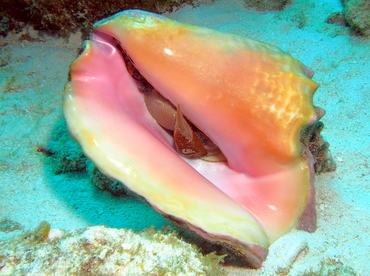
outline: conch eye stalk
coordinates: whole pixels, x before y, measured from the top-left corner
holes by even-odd
[[[312,79],[313,71],[275,46],[237,35],[177,22],[160,15],[138,10],[127,10],[95,23],[92,38],[84,43],[84,51],[71,66],[71,80],[65,88],[64,111],[70,132],[80,144],[85,153],[103,173],[120,181],[134,192],[145,198],[156,210],[209,240],[222,243],[236,251],[253,267],[260,267],[266,257],[269,245],[293,228],[315,231],[316,217],[314,199],[314,159],[309,149],[308,140],[300,137],[300,133],[309,133],[323,112],[313,106],[313,95],[318,86]]]
[[[181,112],[180,105],[178,105],[177,110],[176,116],[176,120],[174,134],[174,139],[176,147],[179,153],[184,156],[189,158],[194,157],[202,157],[207,155],[207,151],[201,142],[183,116]]]

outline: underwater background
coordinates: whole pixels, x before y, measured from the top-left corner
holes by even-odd
[[[166,267],[173,257],[179,261],[178,266],[195,268],[193,272],[185,271],[173,265],[171,275],[370,275],[370,212],[369,159],[370,125],[369,121],[370,103],[370,6],[369,1],[312,0],[270,1],[272,11],[266,11],[264,5],[253,6],[253,1],[191,1],[180,6],[179,1],[172,1],[169,6],[153,5],[146,7],[178,21],[235,33],[276,45],[314,70],[314,79],[320,86],[314,97],[314,104],[325,109],[323,137],[330,143],[330,150],[337,165],[336,171],[319,175],[315,178],[318,219],[318,228],[315,233],[293,231],[279,239],[270,247],[268,258],[260,270],[230,267],[213,271],[215,257],[205,260],[173,237],[169,242],[170,248],[158,248],[147,241],[147,237],[164,234],[172,231],[157,232],[152,229],[142,234],[142,245],[133,255],[145,258],[144,252],[150,247],[167,254],[167,258],[159,259],[153,267],[152,275],[164,275],[165,270],[159,272],[158,267]],[[84,268],[63,274],[41,273],[44,263],[34,261],[38,253],[42,259],[46,255],[40,251],[26,262],[10,260],[17,243],[24,249],[38,247],[49,233],[54,237],[88,237],[97,233],[107,238],[129,236],[132,244],[140,242],[129,233],[94,227],[87,235],[84,230],[70,231],[91,226],[101,225],[111,228],[124,228],[136,231],[149,228],[160,229],[166,225],[174,226],[137,198],[116,183],[104,178],[83,155],[79,147],[68,134],[62,112],[63,89],[68,80],[69,67],[76,57],[83,40],[87,38],[90,22],[93,17],[88,14],[74,14],[75,19],[84,16],[80,29],[67,20],[57,22],[56,26],[69,26],[59,29],[50,23],[45,29],[35,23],[31,24],[38,32],[15,16],[9,1],[4,1],[1,11],[0,50],[0,147],[0,275],[92,275],[97,267],[106,265],[99,261],[81,258]],[[36,14],[43,11],[35,5],[38,1],[24,1],[25,9]],[[127,275],[151,275],[131,267]],[[78,255],[83,244],[76,244],[68,253]],[[97,244],[90,252],[102,254],[104,245]],[[35,268],[35,270],[17,270],[17,264]],[[184,248],[183,252],[175,254],[176,248]],[[203,264],[191,263],[196,259],[202,260]],[[128,7],[139,8],[137,2]],[[104,275],[109,275],[107,271],[99,271]],[[13,239],[22,235],[22,239]],[[28,244],[22,244],[27,238]]]

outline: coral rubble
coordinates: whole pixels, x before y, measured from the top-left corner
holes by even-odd
[[[370,36],[370,1],[366,0],[343,0],[344,10],[344,14],[347,21],[352,28],[360,34],[367,36]]]
[[[22,0],[18,1],[8,0],[0,0],[0,35],[5,35],[10,31],[20,32],[27,24],[31,26],[36,30],[43,31],[49,34],[65,37],[68,37],[70,33],[80,30],[86,35],[89,31],[92,24],[96,21],[120,11],[127,9],[142,9],[158,13],[169,12],[185,4],[197,5],[210,1],[204,0],[168,0],[154,1],[118,0],[107,1],[101,0],[83,0],[79,1],[69,0],[52,1],[44,0]]]
[[[137,276],[142,275],[223,275],[223,269],[219,264],[224,258],[212,253],[205,256],[198,252],[197,248],[177,238],[174,232],[162,230],[158,231],[151,229],[138,233],[125,229],[115,229],[102,226],[96,226],[85,229],[66,232],[56,229],[50,229],[49,223],[43,222],[35,231],[15,237],[10,240],[0,240],[0,275],[133,275]]]
[[[0,232],[8,233],[10,232],[17,231],[22,229],[22,226],[18,223],[14,221],[6,219],[2,219],[4,220],[0,221]]]
[[[285,6],[289,3],[289,0],[246,0],[245,2],[245,6],[250,9],[254,9],[261,12],[278,11],[279,11],[283,10]]]
[[[336,13],[331,14],[331,15],[325,22],[329,24],[333,24],[338,26],[347,27],[349,26],[345,18],[343,13],[336,12]]]

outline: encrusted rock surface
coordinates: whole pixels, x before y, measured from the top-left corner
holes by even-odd
[[[278,11],[279,11],[283,10],[286,5],[289,4],[289,0],[246,0],[245,2],[245,6],[249,9],[254,9],[261,12]]]
[[[110,0],[112,1],[97,0],[93,1],[87,0],[76,1],[72,0],[55,1],[35,0],[30,1],[26,0],[15,1],[7,0],[0,0],[0,35],[6,36],[10,32],[18,33],[26,26],[31,26],[35,29],[50,34],[65,37],[69,37],[70,33],[81,30],[85,36],[89,33],[91,25],[96,21],[120,11],[127,9],[141,9],[157,13],[170,12],[186,4],[196,6],[202,3],[209,3],[213,0],[149,0],[145,1],[127,0]]]
[[[370,0],[343,0],[344,10],[344,14],[346,19],[349,24],[353,29],[361,34],[366,36],[370,36]]]
[[[9,240],[0,240],[0,275],[117,275],[168,275],[188,276],[195,275],[223,275],[222,268],[218,263],[224,258],[213,253],[205,256],[198,252],[197,248],[177,238],[174,232],[165,230],[157,231],[150,229],[135,234],[132,230],[108,228],[103,226],[95,226],[84,229],[67,232],[56,229],[50,229],[48,223],[42,222],[36,230],[16,237]]]

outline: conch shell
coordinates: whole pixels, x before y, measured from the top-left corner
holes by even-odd
[[[314,123],[318,120],[318,109],[313,106],[313,95],[318,86],[311,78],[314,73],[299,61],[272,45],[237,35],[177,22],[162,16],[138,10],[127,10],[96,23],[91,40],[85,41],[83,52],[72,65],[70,72],[71,79],[65,88],[64,111],[70,132],[80,144],[85,153],[103,173],[118,180],[143,198],[160,213],[192,230],[207,239],[220,242],[240,253],[254,267],[260,267],[267,254],[269,245],[293,228],[315,231],[315,218],[312,158],[310,154],[300,143],[300,133],[304,127]],[[146,106],[143,93],[138,90],[137,80],[128,73],[124,59],[125,55],[152,87],[175,107],[181,106],[181,116],[205,135],[218,147],[225,159],[209,162],[199,158],[187,158],[180,155],[176,149],[173,133],[159,125]]]

